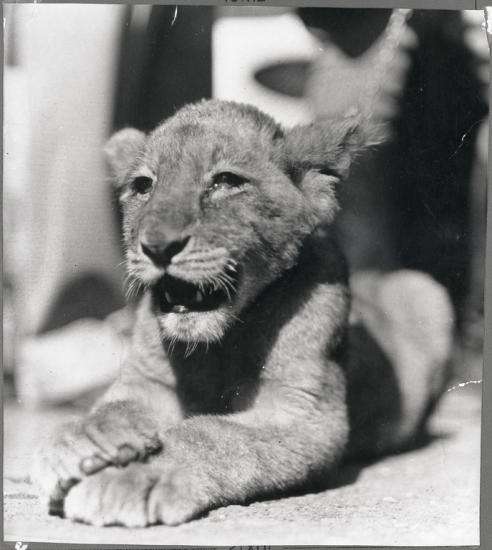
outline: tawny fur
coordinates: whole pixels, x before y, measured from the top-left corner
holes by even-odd
[[[448,302],[431,280],[407,277],[399,287],[391,280],[362,284],[361,288],[377,288],[385,307],[378,318],[367,304],[375,302],[372,290],[356,311],[359,315],[349,328],[350,299],[347,268],[333,237],[331,225],[338,210],[336,191],[364,140],[356,120],[327,121],[286,131],[254,107],[227,102],[208,101],[186,107],[147,136],[131,128],[115,134],[106,149],[115,184],[120,190],[124,214],[124,231],[130,280],[143,291],[138,308],[131,353],[116,381],[86,418],[63,428],[46,444],[37,461],[34,474],[55,513],[97,525],[143,526],[156,523],[175,525],[193,519],[211,508],[284,493],[329,475],[340,460],[350,453],[376,453],[394,450],[411,441],[443,387],[448,341],[436,351],[429,343],[429,353],[418,353],[423,337],[449,333],[451,315]],[[212,281],[230,290],[231,300],[210,312],[164,313],[154,306],[152,290],[166,271],[172,276],[199,285]],[[398,303],[393,288],[402,288],[412,296],[436,296],[441,308],[434,328],[418,328],[430,313]],[[155,264],[142,251],[141,243],[167,241],[172,237],[187,243],[166,268]],[[214,185],[214,176],[223,171],[240,175],[241,186]],[[135,191],[135,178],[151,178],[152,189],[142,194]],[[422,383],[415,388],[401,369],[413,369]],[[228,279],[227,268],[240,272],[237,290]]]

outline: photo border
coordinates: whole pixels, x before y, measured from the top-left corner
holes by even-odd
[[[487,222],[486,237],[484,291],[485,298],[483,367],[482,400],[481,453],[480,509],[480,546],[424,546],[428,550],[450,548],[455,550],[469,548],[481,548],[485,550],[492,549],[492,354],[492,175],[490,161],[487,170]],[[137,2],[102,0],[87,2],[87,4],[142,4],[196,6],[313,7],[340,8],[401,8],[443,10],[478,10],[492,4],[492,0],[422,0],[405,1],[399,0],[202,0],[183,0],[176,2],[165,0],[142,0]],[[345,549],[356,548],[383,548],[375,546],[250,546],[182,546],[152,545],[84,544],[28,542],[28,550],[91,549],[114,549],[123,550],[135,548],[141,549],[174,548],[215,548],[254,549],[300,548],[304,549],[317,548]],[[3,498],[1,508],[1,548],[15,549],[16,542],[4,541],[3,522]],[[0,7],[0,13],[3,21],[3,4],[36,3],[37,0],[4,0]],[[81,4],[81,0],[42,0],[45,4]],[[489,159],[491,158],[492,142],[492,129],[489,116]],[[4,67],[2,62],[0,98],[3,106],[3,85]],[[3,440],[3,423],[4,415],[2,406],[0,432]],[[489,106],[492,105],[492,87],[489,83]],[[4,24],[1,28],[1,47],[3,53]],[[404,550],[418,547],[399,546],[394,548]],[[3,460],[0,465],[2,475],[1,484],[3,489]],[[3,261],[3,240],[0,244],[1,256]],[[0,163],[3,175],[3,153]],[[4,397],[4,387],[2,378],[2,397]],[[0,117],[3,126],[3,108]],[[3,225],[3,211],[0,215]]]

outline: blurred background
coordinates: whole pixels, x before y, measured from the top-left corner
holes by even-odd
[[[123,258],[119,234],[120,212],[109,183],[101,151],[111,132],[129,125],[148,131],[188,102],[211,97],[254,103],[287,126],[342,115],[356,106],[384,128],[383,143],[360,160],[341,191],[342,211],[336,230],[354,272],[370,269],[385,272],[404,267],[426,271],[449,290],[457,318],[454,373],[457,382],[481,378],[483,330],[489,55],[482,12],[309,8],[225,8],[221,7],[5,4],[4,127],[4,371],[7,393],[28,407],[90,401],[118,372],[131,333],[132,304],[125,305]]]

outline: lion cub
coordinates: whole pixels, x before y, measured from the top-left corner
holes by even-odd
[[[220,101],[206,101],[185,107],[149,135],[128,128],[111,137],[106,150],[123,209],[127,264],[131,282],[142,289],[130,355],[113,385],[85,419],[62,427],[44,447],[36,463],[35,476],[54,513],[97,525],[143,526],[158,523],[175,525],[196,517],[214,507],[279,494],[328,475],[343,456],[355,452],[375,453],[391,450],[410,442],[442,388],[447,346],[428,355],[413,353],[432,332],[426,325],[419,334],[418,315],[411,306],[392,317],[390,299],[382,319],[360,309],[361,319],[349,329],[350,298],[345,262],[333,239],[332,223],[339,208],[335,194],[355,155],[366,143],[354,117],[284,130],[272,119],[252,106]],[[443,328],[451,314],[445,297],[424,277],[411,278],[409,286],[423,299],[428,291],[442,307]],[[397,347],[398,327],[404,331],[404,344]],[[401,375],[401,364],[410,374]]]

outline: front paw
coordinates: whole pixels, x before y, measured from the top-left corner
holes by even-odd
[[[162,446],[153,422],[132,403],[119,402],[105,405],[85,419],[63,425],[38,449],[31,474],[33,480],[40,488],[41,497],[47,500],[50,513],[59,515],[63,499],[69,489],[87,475],[93,474],[110,465],[123,466],[130,462],[140,460],[159,450]]]
[[[41,499],[47,502],[50,514],[60,514],[60,505],[67,491],[85,475],[81,465],[89,458],[93,460],[94,466],[104,467],[110,459],[100,451],[98,446],[86,435],[82,420],[62,424],[39,445],[35,452],[34,459],[30,474],[32,480],[38,487]]]
[[[83,480],[69,491],[64,503],[64,516],[70,519],[99,526],[112,525],[122,525],[128,527],[143,527],[155,524],[178,525],[196,517],[204,510],[206,501],[204,498],[199,498],[197,488],[188,476],[188,472],[179,468],[159,468],[151,464],[132,464],[122,469],[110,467]]]
[[[104,403],[83,422],[85,432],[90,439],[98,448],[102,456],[106,458],[106,465],[111,464],[119,466],[124,466],[131,462],[141,460],[158,451],[163,447],[158,435],[156,423],[147,412],[135,403],[127,401]],[[96,455],[95,460],[88,456],[81,466],[85,474],[95,473],[101,469],[100,461]]]

